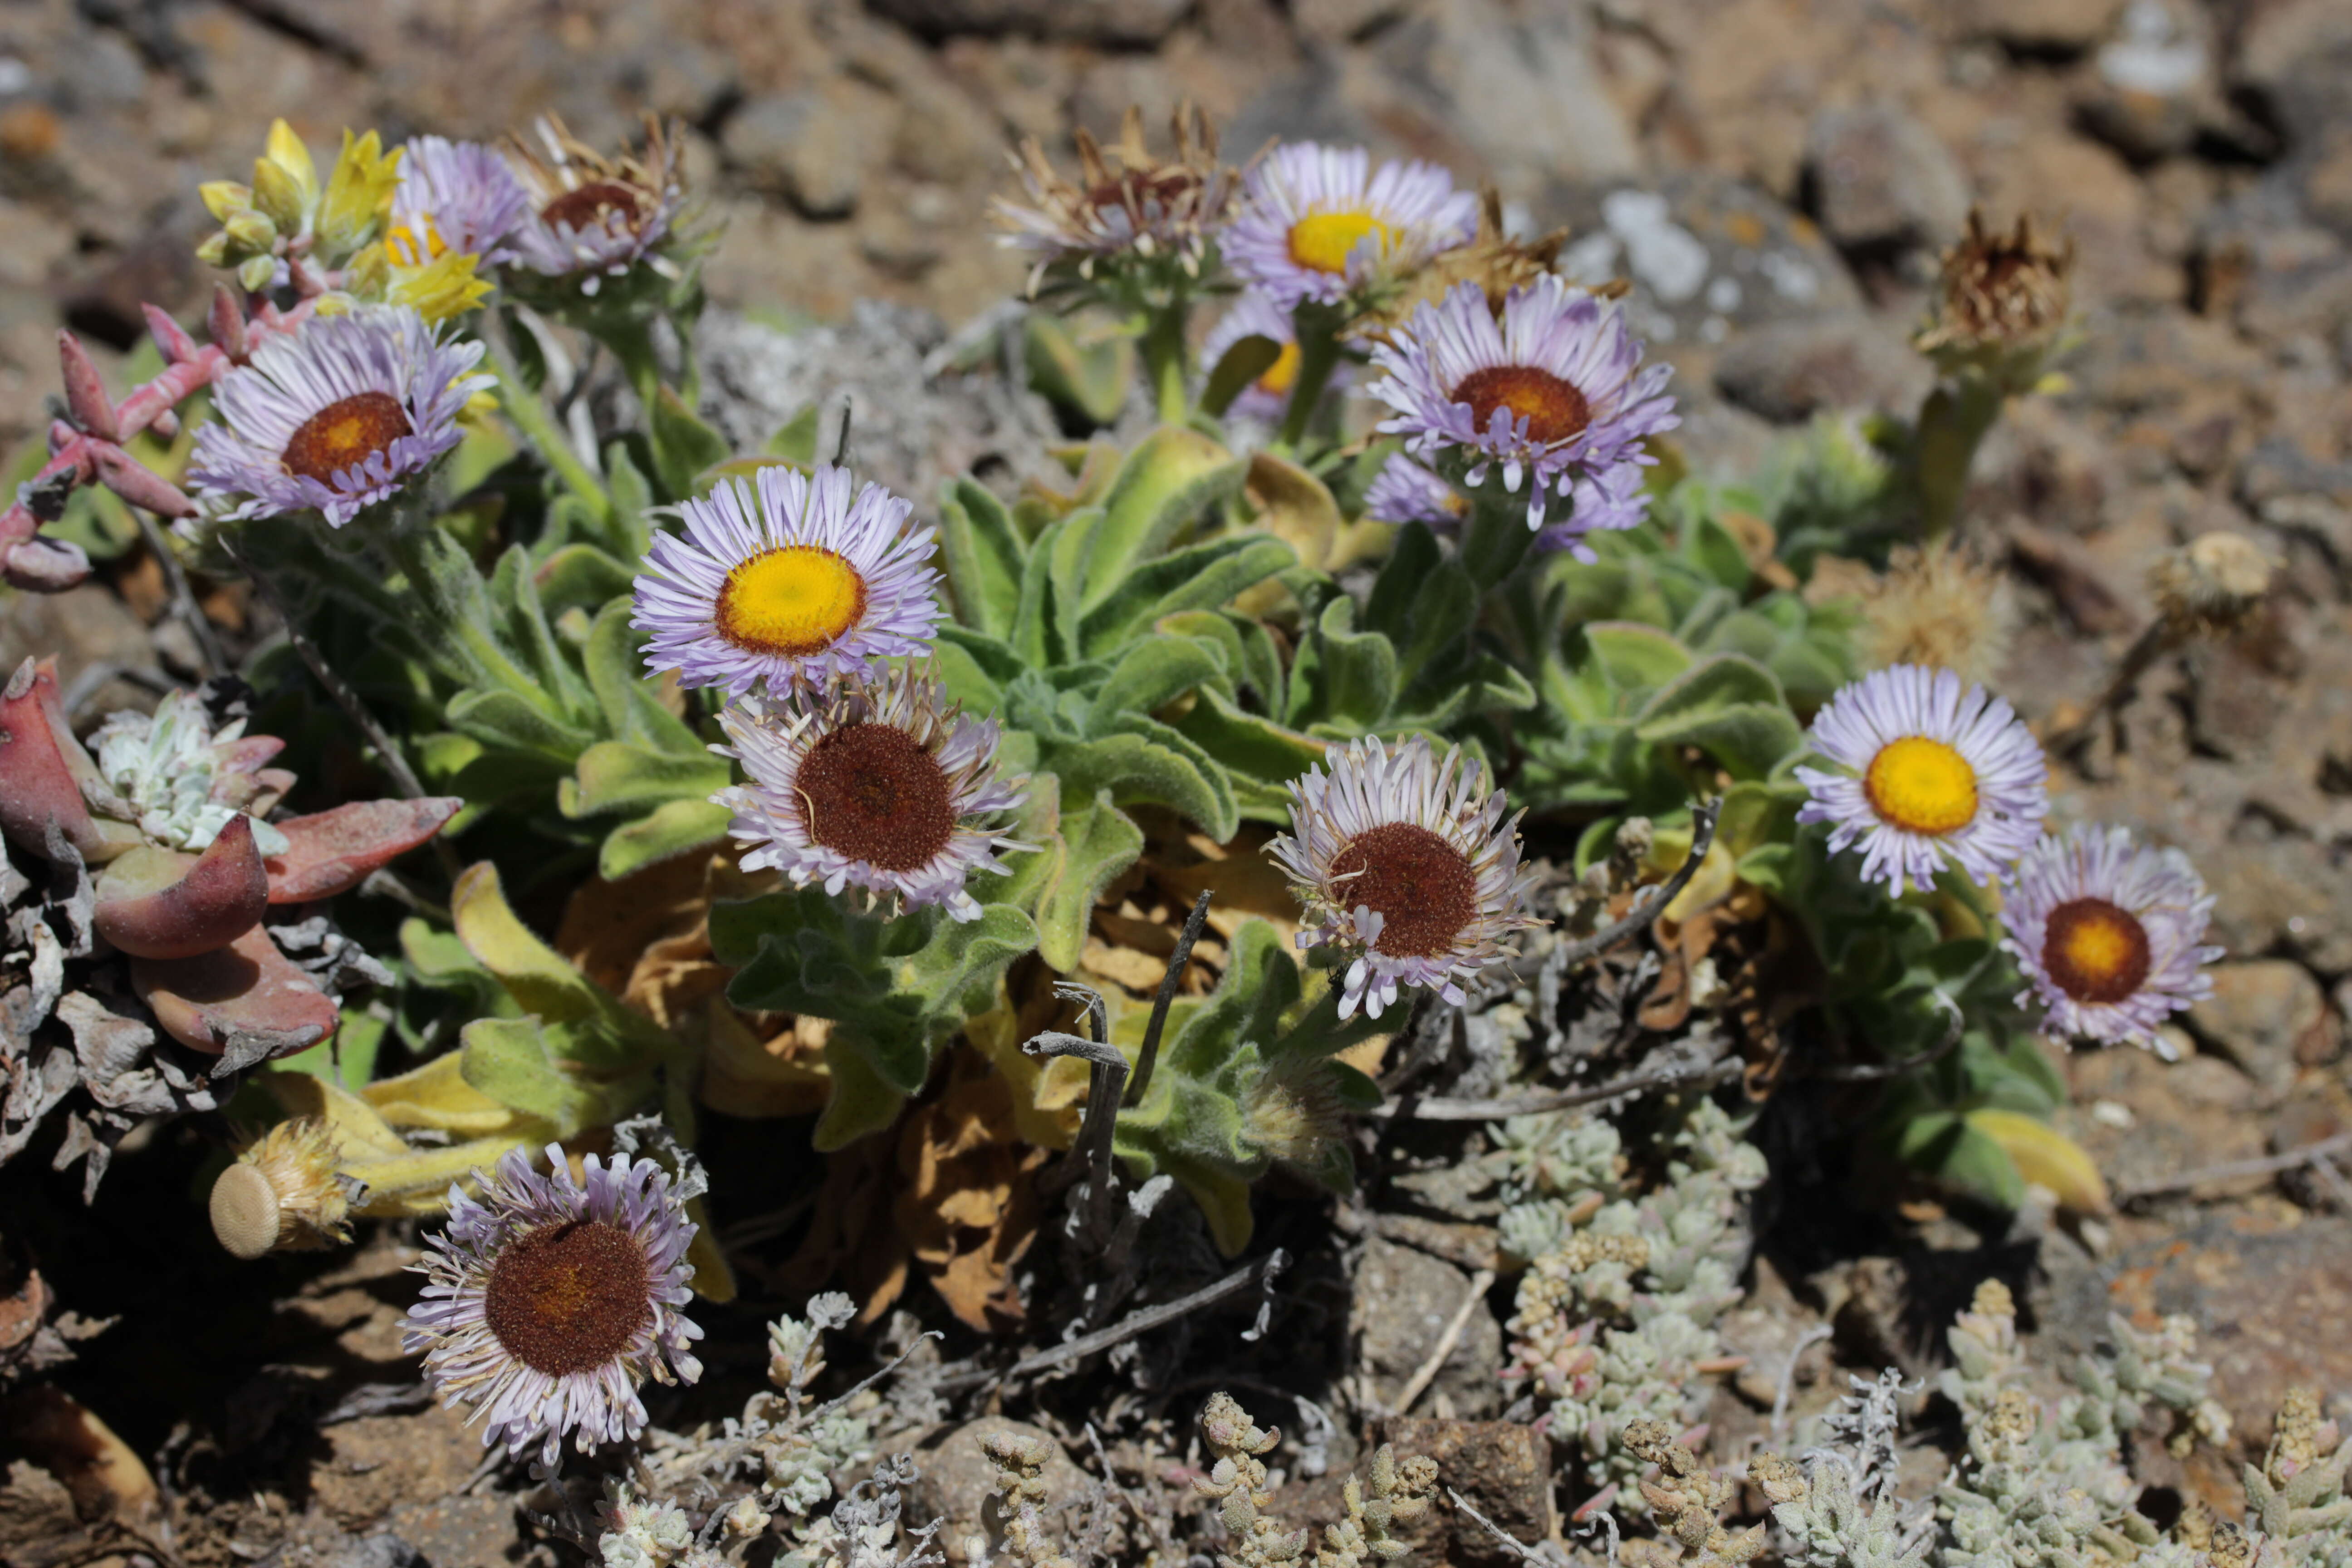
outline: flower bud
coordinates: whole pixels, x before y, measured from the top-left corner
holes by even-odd
[[[2273,563],[2253,541],[2234,533],[2210,531],[2160,558],[2150,571],[2149,584],[2166,625],[2178,635],[2220,635],[2240,628],[2251,619],[2268,590]]]

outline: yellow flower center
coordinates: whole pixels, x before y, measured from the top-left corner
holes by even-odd
[[[414,432],[400,401],[386,393],[369,391],[341,399],[309,418],[290,436],[279,460],[288,473],[326,483]]]
[[[2042,963],[2053,982],[2077,1002],[2095,1005],[2120,1002],[2136,993],[2147,977],[2151,955],[2145,927],[2137,917],[2106,900],[2085,898],[2063,903],[2052,911],[2046,922]]]
[[[1349,259],[1358,244],[1369,235],[1377,235],[1381,250],[1386,251],[1396,240],[1398,229],[1369,213],[1349,211],[1309,215],[1292,226],[1287,238],[1290,256],[1297,265],[1316,271],[1337,274],[1345,273]]]
[[[1276,361],[1257,378],[1256,384],[1261,391],[1275,396],[1286,396],[1296,381],[1299,364],[1300,352],[1296,341],[1282,343]]]
[[[413,225],[394,225],[387,231],[384,243],[393,264],[408,268],[421,268],[448,253],[448,247],[429,216],[419,215]]]
[[[866,591],[863,578],[844,558],[831,551],[811,544],[772,548],[740,563],[730,571],[717,597],[714,613],[718,633],[739,648],[764,654],[807,656],[830,647],[856,624],[866,609]]]
[[[1943,742],[1913,735],[1898,739],[1883,747],[1870,763],[1864,780],[1864,792],[1879,817],[1892,826],[1921,835],[1942,836],[1966,826],[1978,816],[1979,797],[1975,770],[1958,751]]]

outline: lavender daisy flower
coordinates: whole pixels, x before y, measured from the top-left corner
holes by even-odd
[[[901,665],[877,680],[848,679],[823,695],[802,689],[782,701],[751,700],[725,708],[719,720],[733,745],[720,750],[742,763],[748,782],[711,796],[736,814],[730,827],[747,870],[773,868],[800,888],[820,881],[830,895],[852,885],[902,900],[908,909],[940,905],[957,921],[979,919],[982,908],[964,889],[973,871],[1003,872],[997,851],[1030,848],[1001,835],[1002,816],[1026,799],[1028,777],[1000,778],[996,766],[998,724],[945,709],[935,679]]]
[[[1646,518],[1649,501],[1643,463],[1631,458],[1574,480],[1570,510],[1567,516],[1554,519],[1538,531],[1533,547],[1540,553],[1566,552],[1580,561],[1593,562],[1598,556],[1585,540],[1595,531],[1627,530],[1637,526]]]
[[[399,184],[394,194],[387,247],[396,265],[421,268],[446,254],[477,255],[486,266],[514,260],[514,252],[503,243],[530,212],[530,197],[506,162],[490,146],[433,136],[412,138],[403,149]]]
[[[1444,169],[1427,163],[1388,162],[1373,171],[1365,150],[1300,142],[1278,146],[1252,170],[1244,184],[1239,211],[1220,238],[1223,255],[1233,271],[1286,311],[1307,300],[1336,305],[1364,286],[1407,274],[1435,254],[1467,241],[1475,234],[1478,206],[1475,194],[1456,190]]]
[[[2142,1045],[2171,1057],[2156,1030],[2168,1017],[2212,993],[2212,981],[2200,967],[2222,957],[2222,948],[2200,945],[2214,901],[2188,859],[2177,849],[2137,847],[2126,829],[2078,826],[2036,843],[2018,863],[2004,889],[2004,947],[2017,957],[2031,984],[2018,1001],[2038,996],[2046,1012],[2045,1028],[2053,1035]]]
[[[273,335],[255,349],[248,363],[224,375],[212,389],[218,418],[198,428],[189,474],[191,487],[227,519],[249,519],[316,510],[335,528],[347,524],[365,508],[394,496],[458,442],[457,416],[474,392],[490,378],[470,374],[484,352],[478,342],[441,342],[414,310],[389,306],[313,319],[291,334]]]
[[[1905,664],[1872,673],[1839,690],[1813,721],[1811,748],[1835,765],[1836,772],[1801,766],[1795,773],[1811,794],[1798,820],[1832,823],[1831,851],[1861,842],[1865,880],[1883,879],[1896,895],[1908,884],[1928,889],[1941,865],[1950,862],[1979,884],[1990,883],[2034,843],[2047,808],[2045,760],[2037,742],[2007,703],[1948,671]]]
[[[1234,344],[1249,335],[1266,337],[1281,346],[1277,359],[1235,397],[1228,411],[1234,416],[1267,424],[1281,418],[1287,406],[1299,368],[1299,352],[1291,314],[1261,291],[1246,290],[1239,295],[1209,333],[1202,346],[1202,363],[1213,370]],[[1326,386],[1335,390],[1345,386],[1351,368],[1343,363],[1335,368]]]
[[[1469,512],[1469,502],[1440,476],[1401,454],[1389,457],[1367,490],[1363,512],[1368,519],[1392,523],[1419,521],[1439,531],[1457,528]]]
[[[1627,328],[1621,310],[1551,274],[1509,293],[1498,320],[1477,284],[1460,284],[1436,305],[1423,304],[1373,357],[1383,374],[1369,394],[1397,411],[1379,430],[1404,437],[1408,452],[1432,465],[1449,455],[1462,465],[1465,484],[1483,485],[1491,465],[1498,465],[1504,491],[1515,495],[1527,480],[1529,528],[1542,527],[1550,495],[1573,500],[1577,485],[1624,464],[1649,462],[1639,443],[1680,423],[1664,389],[1672,369],[1641,364],[1643,347]]]
[[[649,121],[643,155],[607,159],[571,136],[561,121],[549,115],[536,123],[537,149],[516,138],[509,164],[526,191],[528,209],[509,242],[516,260],[526,269],[551,277],[579,279],[583,293],[595,294],[604,277],[621,275],[649,257],[671,231],[685,201],[677,148],[657,121]]]
[[[1354,956],[1344,975],[1339,1016],[1350,1018],[1360,1006],[1377,1019],[1407,984],[1429,987],[1457,1005],[1465,999],[1460,984],[1502,957],[1500,939],[1512,929],[1540,923],[1527,911],[1534,868],[1520,867],[1516,817],[1505,824],[1503,794],[1486,790],[1482,767],[1455,746],[1439,762],[1424,737],[1390,744],[1369,737],[1327,752],[1328,773],[1319,765],[1290,784],[1292,833],[1274,837],[1267,851],[1290,878],[1307,919],[1297,940],[1301,947],[1330,945]]]
[[[579,1452],[642,1434],[648,1417],[636,1391],[648,1374],[660,1383],[694,1383],[702,1370],[688,1346],[702,1331],[679,1310],[691,1298],[687,1249],[696,1231],[666,1174],[653,1160],[602,1163],[593,1154],[584,1157],[584,1183],[574,1183],[561,1146],[550,1144],[547,1173],[534,1172],[523,1150],[509,1151],[482,1180],[478,1202],[452,1186],[447,1227],[426,1242],[420,1301],[401,1322],[404,1352],[425,1352],[425,1377],[446,1405],[467,1405],[486,1420],[484,1445],[504,1440],[514,1457],[538,1444],[542,1466],[553,1467],[570,1433]]]
[[[707,497],[683,502],[684,534],[656,533],[635,586],[634,626],[648,632],[646,663],[653,672],[677,668],[683,686],[721,686],[739,697],[764,679],[774,691],[860,673],[876,658],[924,653],[942,612],[934,595],[940,574],[929,564],[934,534],[929,527],[907,528],[911,504],[870,483],[853,492],[848,469],[822,464],[811,477],[780,466],[761,468],[754,480],[724,480]]]

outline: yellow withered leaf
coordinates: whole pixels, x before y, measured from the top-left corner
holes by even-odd
[[[2103,1177],[2089,1154],[2059,1130],[2021,1112],[1988,1108],[1968,1111],[1965,1120],[1969,1127],[1994,1142],[2007,1153],[2025,1182],[2052,1191],[2064,1208],[2079,1214],[2096,1215],[2108,1212],[2111,1201]]]

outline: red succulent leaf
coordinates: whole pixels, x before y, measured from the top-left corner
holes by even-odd
[[[271,904],[295,903],[328,897],[348,890],[394,858],[432,837],[465,804],[459,797],[428,797],[421,799],[358,802],[324,812],[273,824],[290,841],[288,850],[267,858]]]
[[[218,773],[228,774],[250,774],[262,768],[284,749],[285,742],[277,736],[252,735],[215,745],[214,749]]]
[[[159,960],[185,959],[226,945],[259,923],[268,900],[268,879],[253,837],[251,819],[240,814],[225,826],[200,857],[150,847],[132,850],[110,865],[98,882],[95,929],[117,948],[136,957]]]
[[[290,1055],[321,1040],[335,1028],[339,1018],[335,1003],[276,947],[267,930],[257,925],[228,945],[191,958],[163,960],[135,958],[130,963],[133,986],[168,1035],[196,1050],[218,1055],[240,1034],[280,1038],[284,1043],[270,1056]]]
[[[0,689],[0,827],[18,847],[45,857],[51,820],[85,860],[110,858],[125,847],[101,830],[85,805],[79,779],[97,776],[95,765],[72,735],[62,710],[53,661],[35,662],[27,658]]]

